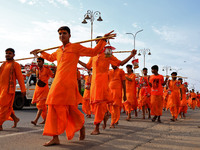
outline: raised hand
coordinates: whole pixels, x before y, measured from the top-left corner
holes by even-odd
[[[114,37],[108,38],[111,39],[115,39],[113,38],[116,37],[116,33],[112,33],[115,31],[113,29],[112,31],[104,35],[104,37],[113,36],[114,36]]]

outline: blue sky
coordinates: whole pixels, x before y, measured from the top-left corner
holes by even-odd
[[[170,66],[174,69],[180,69],[177,74],[188,77],[189,87],[191,88],[194,86],[196,90],[200,90],[200,81],[199,77],[200,71],[200,41],[199,43],[200,35],[200,11],[199,9],[200,1],[196,0],[111,0],[103,0],[99,1],[95,0],[10,0],[8,1],[0,1],[0,47],[1,51],[0,60],[4,60],[4,50],[9,47],[16,49],[16,58],[28,57],[32,55],[28,54],[32,49],[41,48],[41,49],[61,45],[61,44],[58,38],[57,30],[60,26],[67,25],[71,28],[72,32],[71,42],[75,42],[90,39],[90,23],[86,24],[81,23],[87,10],[100,11],[102,16],[103,22],[94,21],[94,37],[98,35],[102,35],[114,29],[117,34],[117,38],[111,41],[111,45],[115,47],[118,50],[129,50],[133,49],[133,37],[124,33],[130,32],[134,33],[143,28],[143,31],[137,34],[136,41],[136,50],[147,48],[151,49],[152,56],[146,56],[146,65],[151,75],[150,67],[155,64],[159,65],[161,74],[165,75],[165,72],[161,70],[165,65]],[[143,56],[136,56],[140,61],[140,68],[135,71],[139,73],[143,66]],[[125,54],[115,54],[116,57],[121,60],[129,55],[124,53]],[[86,63],[89,58],[84,57],[80,59]],[[26,63],[31,61],[21,61],[22,64]],[[85,46],[91,46],[88,42]]]

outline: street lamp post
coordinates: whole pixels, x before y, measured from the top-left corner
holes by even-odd
[[[87,21],[85,20],[90,20],[91,24],[91,40],[93,37],[93,23],[96,17],[98,17],[97,21],[103,21],[103,19],[101,17],[101,13],[98,11],[92,12],[94,11],[88,10],[87,11],[87,12],[84,16],[84,20],[82,22],[83,24],[87,24]],[[91,49],[92,47],[92,40],[91,42]]]
[[[139,50],[138,56],[139,56],[143,55],[144,57],[144,69],[145,67],[145,56],[146,54],[151,55],[150,49],[144,49],[146,48]]]
[[[166,71],[166,75],[168,75],[168,71],[172,71],[172,70],[171,66],[167,66],[167,65],[163,67],[162,71]]]
[[[135,48],[135,40],[137,33],[144,31],[142,30],[144,29],[137,31],[135,34],[131,33],[125,33],[127,34],[131,34],[133,36],[134,40],[134,50]]]

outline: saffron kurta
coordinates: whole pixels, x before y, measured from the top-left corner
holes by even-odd
[[[157,116],[161,116],[162,115],[163,105],[163,88],[162,84],[164,83],[164,79],[162,75],[151,75],[149,81],[152,85],[151,90],[151,115]]]
[[[81,129],[84,123],[84,115],[78,110],[77,105],[82,101],[82,96],[79,94],[77,80],[77,64],[80,56],[94,56],[98,54],[102,50],[106,43],[106,42],[101,39],[94,49],[85,47],[78,44],[73,44],[69,43],[65,45],[64,49],[61,47],[55,52],[51,54],[44,52],[41,53],[43,58],[48,60],[52,62],[57,60],[57,71],[49,92],[46,103],[48,106],[48,112],[43,134],[51,136],[59,135],[66,131],[66,135],[69,140],[73,138],[75,132]]]
[[[109,89],[111,94],[111,98],[113,102],[110,107],[112,108],[110,108],[111,116],[111,125],[112,125],[118,122],[120,118],[120,114],[122,105],[122,88],[123,84],[122,86],[123,81],[125,81],[125,74],[123,70],[118,68],[112,70],[110,70],[108,74],[109,74]]]
[[[36,83],[35,91],[32,99],[32,104],[36,103],[37,108],[43,110],[41,115],[44,120],[46,118],[47,108],[46,104],[45,104],[49,90],[48,81],[51,76],[53,79],[54,74],[53,73],[48,67],[44,66],[43,67],[42,69],[38,71],[37,69],[36,74],[39,75],[39,79],[47,84],[43,87],[39,87]]]
[[[184,112],[182,113],[187,113],[187,109],[188,109],[186,96],[187,88],[182,84],[181,83],[180,87],[182,91],[182,101],[181,99],[180,104],[179,113]]]
[[[90,91],[91,83],[92,75],[88,75],[84,77],[85,81],[85,89],[83,97],[82,105],[82,109],[85,114],[90,115],[91,115],[90,100]]]
[[[145,106],[146,108],[150,108],[151,106],[150,101],[151,87],[149,86],[148,77],[141,77],[139,83],[141,86],[141,88],[139,94],[139,106],[141,107]]]
[[[190,95],[190,100],[191,102],[190,107],[194,110],[197,104],[197,97],[196,93],[191,92]]]
[[[5,61],[7,62],[3,63],[0,69],[0,125],[2,125],[4,121],[5,121],[10,118],[11,113],[14,113],[13,108],[13,104],[15,96],[15,92],[16,80],[17,79],[21,89],[21,92],[25,92],[26,90],[24,82],[24,79],[21,71],[21,67],[17,62],[11,61]]]
[[[99,123],[103,120],[104,116],[107,111],[107,105],[108,103],[112,103],[111,97],[109,92],[108,83],[108,77],[109,65],[111,64],[115,66],[119,66],[121,62],[121,61],[112,55],[111,57],[105,57],[105,55],[106,54],[102,53],[94,57],[90,58],[89,62],[87,64],[87,68],[89,69],[93,68],[92,83],[90,91],[91,92],[90,97],[91,105],[91,109],[93,113],[95,116],[94,123],[95,125]]]
[[[127,100],[128,101],[124,102],[124,105],[126,112],[131,113],[132,110],[137,110],[138,102],[137,103],[136,90],[136,77],[134,73],[130,73],[132,74],[127,74],[125,75],[133,81],[128,81],[126,78],[126,92]]]
[[[179,113],[180,101],[180,85],[179,81],[175,80],[176,81],[171,80],[170,82],[169,80],[169,90],[168,105],[167,103],[169,110],[170,108],[171,115],[177,119]]]

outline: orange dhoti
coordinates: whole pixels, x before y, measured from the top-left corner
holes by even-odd
[[[110,89],[112,98],[114,101],[112,105],[111,106],[110,112],[111,114],[111,125],[113,125],[117,123],[119,121],[120,117],[121,110],[122,106],[122,99],[121,101],[122,97],[122,93],[121,88],[119,89]]]
[[[177,119],[179,113],[180,101],[180,97],[179,92],[174,92],[176,91],[170,93],[172,94],[169,95],[168,102],[168,106],[170,110],[172,116],[176,119]]]
[[[105,115],[108,110],[108,104],[111,103],[111,99],[108,87],[108,77],[107,73],[103,73],[105,74],[98,74],[97,73],[96,78],[97,79],[93,78],[94,77],[96,76],[93,74],[92,79],[92,84],[90,89],[91,91],[90,100],[91,98],[91,110],[94,115],[95,115],[94,122],[95,125],[101,123],[103,120]],[[93,80],[94,80],[96,81],[93,82]]]
[[[91,110],[90,103],[90,99],[83,98],[82,105],[82,111],[87,115],[91,115]]]
[[[191,108],[194,110],[196,106],[196,102],[197,104],[196,100],[192,100],[191,103]]]
[[[197,107],[200,108],[200,100],[198,98],[197,103]]]
[[[43,135],[52,136],[59,135],[66,131],[66,135],[68,140],[71,140],[74,136],[75,132],[79,131],[83,126],[84,124],[84,115],[78,110],[77,106],[67,105],[68,106],[58,105],[48,105],[48,116],[47,116],[43,134]],[[48,125],[47,127],[46,125],[47,123]]]
[[[84,95],[83,94],[82,108],[83,112],[87,115],[91,115],[90,100],[90,89],[85,88]],[[85,81],[86,87],[89,82],[89,87],[91,84],[91,76],[85,76]]]
[[[124,102],[123,106],[124,105],[126,112],[131,113],[131,111],[136,110],[137,110],[138,102],[137,101],[136,94],[133,93],[133,91],[128,92],[130,91],[128,91],[126,92],[127,100],[128,101]]]
[[[179,114],[183,112],[183,113],[187,113],[188,106],[187,105],[186,94],[182,94],[182,100],[180,101]]]
[[[5,64],[4,62],[0,68],[0,125],[1,125],[7,120],[13,120],[9,117],[12,113],[14,114],[13,108],[13,104],[15,96],[15,92],[16,80],[18,80],[18,82],[21,88],[21,92],[25,92],[26,91],[25,87],[24,80],[21,70],[21,68],[19,64],[13,61],[7,62],[6,60]]]
[[[37,84],[35,90],[32,101],[32,104],[36,103],[36,106],[38,110],[42,110],[42,114],[41,115],[44,120],[46,119],[47,111],[47,105],[45,104],[46,102],[47,97],[49,90],[49,88],[47,84],[45,87],[39,87]]]
[[[140,99],[139,100],[139,104],[141,108],[144,106],[146,107],[144,108],[150,108],[151,107],[150,96],[150,87],[146,86],[145,86],[141,88],[139,95]]]
[[[162,116],[163,104],[163,96],[161,95],[151,95],[151,115],[158,116]]]
[[[0,105],[0,125],[1,125],[7,120],[12,120],[10,116],[13,112],[14,115],[13,106],[13,105],[15,94],[6,94],[6,97],[4,94],[4,97],[2,97],[3,98],[5,99],[6,103],[2,105]],[[1,96],[0,97],[1,98]]]

